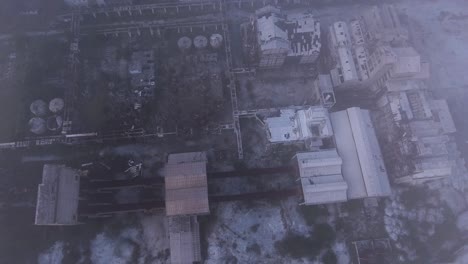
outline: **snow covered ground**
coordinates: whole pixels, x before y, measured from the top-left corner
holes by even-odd
[[[70,243],[62,241],[57,241],[48,249],[39,255],[38,260],[39,264],[83,263],[104,264],[112,263],[114,264],[135,263],[139,264],[148,263],[160,264],[167,263],[169,255],[169,248],[168,239],[166,231],[166,220],[165,215],[161,214],[155,215],[139,215],[134,222],[125,224],[126,218],[110,221],[108,227],[104,227],[91,241],[79,241],[75,243]],[[80,257],[74,259],[70,256],[72,251]],[[113,225],[120,226],[116,229],[111,227]]]
[[[275,242],[279,241],[290,232],[307,236],[313,233],[313,226],[307,225],[299,210],[297,198],[290,198],[277,203],[259,201],[249,204],[236,202],[220,204],[212,214],[216,215],[216,219],[210,228],[211,232],[210,231],[207,238],[208,244],[206,264],[227,263],[312,263],[306,258],[301,258],[295,259],[289,256],[285,256],[279,253],[275,246]],[[348,253],[345,245],[338,242],[332,247],[334,252],[338,259],[346,262],[349,258]]]

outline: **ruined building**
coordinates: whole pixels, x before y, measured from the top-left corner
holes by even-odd
[[[318,20],[314,19],[312,15],[308,13],[299,13],[286,16],[277,8],[271,6],[267,6],[256,11],[256,36],[258,50],[259,64],[259,68],[273,68],[282,66],[287,59],[300,64],[314,63],[318,57],[321,49],[320,34],[320,24]]]

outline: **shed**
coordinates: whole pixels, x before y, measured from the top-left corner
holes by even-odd
[[[66,165],[46,164],[43,168],[42,182],[38,188],[38,193],[36,210],[35,223],[37,225],[71,225],[78,224],[77,217],[79,198],[79,192],[80,178],[79,171],[65,166]]]
[[[199,232],[199,225],[196,216],[179,216],[175,217],[168,217],[170,248],[170,254],[171,264],[185,264],[199,262],[201,261],[200,239]]]
[[[165,168],[166,172],[165,182],[166,200],[166,212],[168,216],[209,214],[208,193],[206,167],[206,155],[200,152],[193,152],[194,153],[171,154],[168,159],[168,163]]]
[[[342,160],[338,155],[336,149],[331,149],[329,150],[319,151],[313,152],[297,153],[295,157],[296,159],[304,197],[304,203],[307,205],[323,204],[341,202],[347,201],[347,193],[348,185],[344,180],[341,172]]]

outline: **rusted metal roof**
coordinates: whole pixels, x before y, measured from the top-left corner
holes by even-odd
[[[206,165],[206,157],[202,155],[182,155],[187,159],[169,158],[170,163],[166,165],[165,171],[166,173],[165,183],[166,197],[166,212],[168,216],[205,214],[209,213],[208,195]],[[192,159],[196,156],[201,158],[199,159]],[[177,159],[177,163],[173,161]],[[195,160],[202,160],[200,161],[193,161]]]
[[[169,217],[168,221],[169,227],[170,253],[171,264],[185,264],[197,262],[201,261],[200,243],[199,230],[199,225],[195,216],[179,216],[177,217]]]

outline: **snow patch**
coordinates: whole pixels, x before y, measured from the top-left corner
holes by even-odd
[[[64,252],[63,251],[64,247],[64,243],[61,241],[57,241],[46,251],[45,252],[40,254],[38,259],[38,263],[41,264],[61,264],[63,260],[64,256]]]

